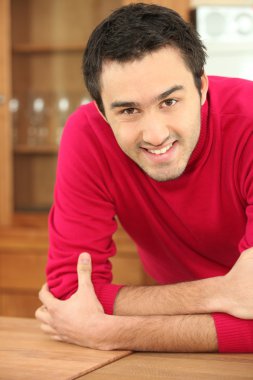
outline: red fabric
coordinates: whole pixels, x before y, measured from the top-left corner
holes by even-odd
[[[213,316],[215,323],[217,334],[218,341],[219,351],[225,353],[229,352],[232,353],[241,352],[246,352],[251,353],[253,345],[253,320],[242,320],[226,314],[218,313],[214,313]]]
[[[200,138],[183,175],[176,180],[164,182],[156,182],[140,170],[138,166],[121,151],[109,126],[98,113],[94,102],[79,108],[69,119],[65,128],[60,148],[54,202],[49,218],[50,248],[47,269],[47,277],[50,289],[58,298],[67,299],[77,288],[76,264],[79,253],[86,251],[91,254],[93,266],[92,280],[97,294],[107,313],[113,313],[113,304],[120,285],[111,284],[112,280],[110,258],[117,252],[112,237],[117,228],[115,218],[116,214],[125,229],[135,242],[145,269],[158,283],[163,284],[193,280],[225,274],[233,266],[241,251],[253,245],[253,82],[235,79],[211,77],[208,98],[202,109],[202,118]],[[216,325],[220,350],[228,352],[253,351],[252,335],[253,331],[252,321],[237,320],[227,315],[215,314],[214,318]],[[237,331],[243,331],[246,338],[242,342]]]

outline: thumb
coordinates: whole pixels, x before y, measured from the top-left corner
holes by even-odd
[[[78,283],[78,290],[80,290],[84,287],[91,284],[91,269],[92,271],[91,262],[91,258],[89,254],[85,252],[86,253],[81,253],[79,256],[77,265]]]

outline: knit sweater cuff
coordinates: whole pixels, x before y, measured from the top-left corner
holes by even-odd
[[[97,286],[94,284],[95,291],[97,296],[103,307],[106,314],[113,314],[114,304],[117,295],[119,291],[124,285],[107,284],[102,286]]]
[[[253,352],[253,320],[247,320],[239,319],[228,314],[216,313],[212,314],[215,324],[217,335],[219,352],[227,353],[238,352]]]

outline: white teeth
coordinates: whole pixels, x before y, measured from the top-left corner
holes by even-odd
[[[172,144],[169,145],[159,150],[147,150],[150,152],[154,154],[163,154],[167,152],[172,146]]]

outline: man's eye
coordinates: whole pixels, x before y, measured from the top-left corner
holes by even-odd
[[[170,107],[175,105],[177,102],[177,100],[175,99],[167,99],[162,102],[162,106],[166,107]]]
[[[123,109],[121,112],[121,114],[131,115],[136,113],[138,111],[134,108],[125,108],[127,109]]]

